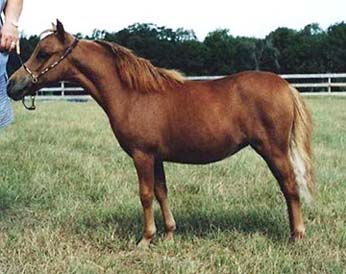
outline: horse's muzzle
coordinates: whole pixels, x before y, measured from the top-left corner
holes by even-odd
[[[10,98],[16,101],[20,100],[26,95],[31,94],[30,89],[31,83],[30,79],[26,79],[29,77],[24,77],[24,78],[18,81],[19,80],[12,79],[12,76],[9,80],[7,87],[7,93]]]

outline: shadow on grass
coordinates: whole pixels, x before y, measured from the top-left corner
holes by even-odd
[[[216,232],[227,233],[231,233],[235,231],[244,234],[262,234],[274,241],[286,241],[288,235],[286,229],[287,223],[283,222],[279,216],[276,216],[271,212],[261,210],[263,209],[255,210],[248,209],[250,210],[220,212],[213,214],[204,214],[200,212],[196,212],[192,215],[183,215],[177,214],[176,218],[177,224],[178,222],[177,229],[178,233],[185,235],[191,235],[191,234],[202,237],[207,236]]]
[[[194,237],[209,238],[218,237],[215,235],[221,233],[226,235],[236,232],[246,235],[258,234],[263,235],[272,241],[277,242],[287,241],[289,233],[287,215],[280,209],[246,207],[245,204],[243,209],[235,208],[226,210],[215,208],[204,210],[197,207],[193,209],[178,209],[173,211],[177,225],[177,229],[176,234],[185,238]],[[134,238],[139,239],[141,236],[143,228],[143,217],[142,212],[139,206],[134,205],[130,207],[118,208],[107,208],[97,207],[90,209],[86,209],[72,217],[67,211],[68,216],[62,217],[55,217],[56,212],[53,208],[48,209],[50,218],[44,220],[59,226],[76,234],[94,236],[100,235],[101,236],[112,234],[122,239]],[[7,214],[12,214],[8,210],[12,208],[15,198],[13,194],[4,191],[0,191],[0,213],[4,219]],[[162,236],[164,228],[162,217],[158,209],[156,210],[155,219],[158,230],[158,238]],[[22,207],[16,207],[16,211]]]
[[[215,233],[230,234],[236,232],[246,235],[258,234],[263,235],[273,242],[286,242],[289,234],[288,223],[283,218],[287,216],[277,216],[278,210],[273,212],[261,209],[255,210],[251,210],[234,211],[236,210],[224,211],[220,210],[218,213],[200,211],[196,210],[192,212],[176,212],[175,217],[177,225],[176,235],[180,235],[186,238],[192,237],[209,238],[217,237]],[[74,233],[81,234],[87,233],[89,236],[97,231],[108,231],[110,233],[115,233],[118,238],[127,239],[132,237],[138,239],[141,237],[143,221],[141,211],[133,209],[124,214],[111,212],[109,211],[101,216],[89,215],[81,216],[74,227]],[[156,212],[155,219],[158,230],[157,237],[161,237],[164,229],[164,227],[161,215]]]
[[[8,189],[6,188],[0,187],[0,213],[3,214],[15,204],[15,202],[16,198],[15,193],[8,191]]]

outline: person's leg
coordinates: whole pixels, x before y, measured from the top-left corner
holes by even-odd
[[[0,129],[5,127],[9,125],[13,120],[13,114],[11,106],[10,98],[7,95],[7,74],[2,74],[4,75],[0,75]]]

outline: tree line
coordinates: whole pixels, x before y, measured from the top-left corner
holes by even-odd
[[[346,72],[346,22],[333,24],[324,31],[317,23],[307,25],[301,31],[283,27],[278,28],[267,35],[264,39],[249,37],[234,37],[228,29],[218,29],[209,33],[202,42],[198,40],[193,30],[188,30],[181,28],[175,30],[166,27],[153,24],[143,24],[137,23],[116,32],[109,32],[105,30],[94,30],[92,34],[86,36],[80,33],[76,34],[79,38],[93,39],[101,39],[117,43],[131,49],[139,56],[149,59],[156,66],[177,69],[189,76],[200,75],[225,75],[247,70],[259,70],[270,71],[281,74],[298,73],[331,73]],[[24,60],[30,56],[39,40],[38,35],[28,36],[22,36],[21,41],[22,55]],[[8,64],[8,70],[10,74],[20,66],[19,61],[13,54]]]

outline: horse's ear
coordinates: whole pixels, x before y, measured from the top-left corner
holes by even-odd
[[[57,19],[56,30],[57,35],[59,39],[63,42],[64,42],[65,38],[65,32],[63,24]]]

